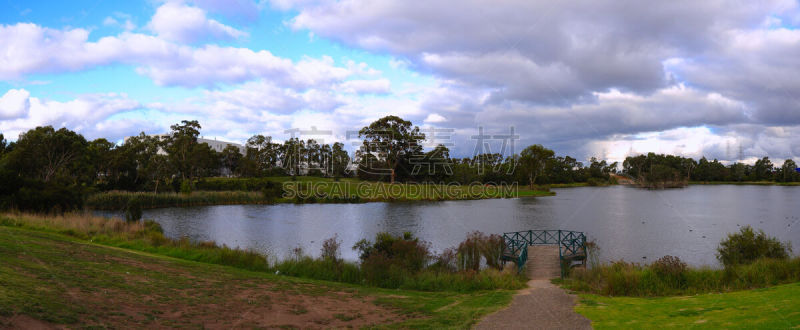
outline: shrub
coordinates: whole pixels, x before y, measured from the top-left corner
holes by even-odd
[[[188,195],[192,193],[192,185],[190,181],[188,180],[183,180],[180,185],[180,192],[183,194]]]
[[[738,264],[746,264],[751,263],[760,258],[787,259],[791,251],[791,247],[789,243],[782,243],[776,238],[767,236],[762,229],[756,232],[749,225],[741,228],[739,233],[729,234],[727,238],[722,240],[717,250],[717,259],[726,267]]]
[[[375,271],[382,273],[389,271],[387,264],[410,272],[415,272],[423,269],[428,263],[431,258],[429,244],[414,237],[410,232],[406,232],[401,236],[394,236],[385,232],[377,233],[374,243],[362,239],[353,246],[353,249],[359,251],[359,257],[362,262],[366,276],[380,276],[382,275],[369,273]],[[399,272],[395,270],[393,274],[397,276]]]
[[[452,248],[448,248],[443,251],[439,254],[434,257],[434,263],[428,268],[434,271],[441,272],[455,273],[458,270],[457,257],[456,251]]]
[[[126,221],[130,222],[134,222],[139,221],[142,217],[142,208],[139,199],[135,198],[131,198],[127,203],[124,216]]]
[[[342,242],[338,239],[338,235],[334,235],[334,236],[330,238],[325,240],[322,245],[321,252],[321,258],[324,260],[328,260],[336,262],[340,261],[339,260],[339,250]]]
[[[686,272],[688,265],[679,258],[674,256],[667,255],[656,260],[650,267],[659,275],[666,276],[680,276]]]

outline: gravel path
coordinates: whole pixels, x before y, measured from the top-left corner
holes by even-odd
[[[486,317],[477,325],[475,329],[591,329],[591,321],[574,311],[574,307],[577,302],[577,296],[568,294],[563,290],[550,282],[550,278],[559,276],[558,268],[553,272],[553,260],[558,264],[558,250],[555,246],[555,260],[552,256],[553,247],[545,246],[531,246],[529,250],[529,260],[527,264],[527,275],[533,279],[528,282],[528,288],[522,290],[515,295],[510,306]]]

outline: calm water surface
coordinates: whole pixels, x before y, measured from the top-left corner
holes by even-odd
[[[211,240],[231,246],[254,249],[281,258],[286,257],[293,248],[301,246],[307,254],[318,255],[324,239],[337,235],[343,242],[343,257],[353,260],[358,256],[349,247],[362,238],[373,238],[376,232],[385,231],[397,234],[408,231],[428,242],[437,251],[457,245],[468,232],[477,230],[487,233],[497,233],[535,229],[561,229],[583,231],[601,247],[600,255],[602,260],[652,261],[666,254],[675,255],[694,265],[718,265],[714,255],[718,243],[728,233],[749,224],[800,248],[800,187],[711,185],[697,185],[682,189],[652,191],[623,186],[556,189],[557,195],[553,197],[460,201],[400,203],[273,205],[233,205],[145,210],[144,217],[159,222],[169,237],[188,237],[195,240]]]

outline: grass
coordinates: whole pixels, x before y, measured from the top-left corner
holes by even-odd
[[[760,259],[750,264],[735,265],[724,269],[700,268],[689,268],[679,274],[661,274],[651,265],[644,265],[620,262],[598,266],[588,270],[576,269],[561,284],[566,288],[577,291],[612,296],[632,296],[645,297],[726,292],[772,286],[800,281],[800,256],[789,259]]]
[[[189,194],[112,191],[95,194],[88,197],[85,204],[90,209],[123,210],[131,199],[137,199],[144,208],[173,207],[233,204],[305,203],[398,202],[423,201],[466,200],[498,198],[550,196],[556,194],[545,189],[536,188],[532,190],[527,187],[515,186],[466,185],[421,183],[417,184],[371,182],[350,178],[344,178],[337,181],[330,178],[310,177],[298,177],[294,180],[290,177],[271,177],[258,179],[244,179],[206,178],[196,184],[200,188],[206,186],[215,189],[238,189],[249,190],[265,186],[270,182],[284,187],[283,194],[268,199],[263,193],[255,191],[195,191]]]
[[[213,242],[192,242],[187,239],[173,240],[165,237],[158,223],[150,222],[125,222],[119,219],[108,219],[87,214],[67,214],[59,216],[47,216],[28,214],[5,214],[0,216],[0,226],[17,227],[62,234],[86,241],[169,256],[182,259],[237,267],[244,269],[263,271],[271,270],[267,257],[252,251],[235,249],[225,246],[218,246]]]
[[[691,296],[651,298],[609,297],[581,293],[579,305],[575,307],[577,312],[592,320],[592,326],[598,329],[629,328],[651,329],[658,328],[757,328],[770,329],[799,327],[800,320],[800,283],[794,283],[767,288],[719,294],[704,294]]]
[[[218,327],[348,327],[368,314],[384,315],[385,321],[378,324],[355,324],[355,326],[377,326],[391,328],[465,328],[474,324],[479,318],[508,304],[514,292],[505,290],[481,291],[469,294],[380,289],[328,282],[301,279],[132,251],[99,245],[56,233],[20,227],[0,226],[0,328],[8,326],[15,315],[25,315],[48,323],[82,327],[199,327],[211,325]],[[293,315],[288,324],[248,322],[248,317],[261,317],[260,322],[278,322],[275,315]],[[362,308],[356,313],[340,310],[356,302]]]
[[[81,240],[116,247],[152,253],[181,259],[228,266],[255,271],[274,272],[303,278],[334,281],[355,284],[368,284],[385,287],[431,291],[448,291],[469,292],[481,290],[506,289],[518,289],[525,286],[524,278],[513,273],[489,271],[448,273],[429,270],[411,273],[400,270],[389,273],[397,279],[391,285],[365,282],[368,275],[358,264],[343,261],[335,262],[307,257],[303,257],[271,263],[269,257],[253,251],[236,249],[225,246],[219,246],[212,242],[193,242],[185,238],[177,240],[165,238],[159,225],[153,222],[125,222],[119,219],[108,219],[87,214],[69,214],[58,216],[47,216],[28,214],[0,214],[0,226],[15,227],[68,235]]]

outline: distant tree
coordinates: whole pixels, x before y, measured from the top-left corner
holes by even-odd
[[[554,151],[546,148],[538,144],[537,144],[526,147],[520,154],[520,164],[523,170],[527,173],[531,189],[532,189],[538,176],[542,174],[549,159],[554,158]]]
[[[755,180],[765,180],[772,179],[773,171],[773,165],[767,156],[762,158],[756,161],[753,167],[753,175]]]
[[[87,173],[90,175],[89,182],[93,182],[97,185],[107,185],[108,181],[111,176],[111,169],[112,171],[115,144],[103,138],[99,138],[88,143],[87,152],[87,160],[84,165],[88,166]]]
[[[189,160],[190,177],[202,177],[217,176],[222,165],[219,155],[211,146],[206,143],[198,143],[192,147]]]
[[[413,126],[411,122],[396,116],[387,116],[377,120],[359,131],[359,137],[364,139],[361,152],[374,154],[377,158],[385,163],[390,171],[390,182],[395,183],[397,165],[409,158],[422,152],[422,145],[419,143],[425,139],[425,135],[421,133],[419,127]]]
[[[164,154],[163,150],[166,140],[158,136],[148,136],[143,132],[136,136],[132,137],[127,140],[123,146],[128,157],[132,158],[136,165],[136,171],[135,182],[142,183],[147,186],[152,182],[154,191],[157,193],[161,182],[168,184],[174,171],[171,166],[170,158]]]
[[[786,159],[780,169],[781,174],[780,179],[784,182],[793,182],[798,181],[798,177],[800,177],[800,173],[796,172],[797,164],[791,159]]]
[[[450,152],[448,148],[441,143],[434,148],[417,159],[415,160],[414,165],[417,172],[417,177],[422,180],[436,182],[443,182],[447,176],[453,175],[452,163],[450,157]]]
[[[281,162],[284,169],[286,169],[289,174],[295,176],[300,174],[301,165],[306,158],[305,155],[305,143],[297,138],[290,138],[285,141],[281,148],[282,157]]]
[[[246,158],[253,162],[258,173],[265,174],[276,166],[280,157],[280,145],[272,142],[271,136],[255,135],[248,140],[246,146],[247,147]]]
[[[342,177],[346,174],[347,167],[350,162],[350,157],[347,152],[344,148],[344,144],[337,142],[332,145],[331,151],[331,169],[332,173],[331,175],[335,178]]]
[[[5,154],[6,150],[8,144],[2,133],[0,133],[0,157],[1,157]]]
[[[221,152],[220,157],[222,166],[228,169],[232,173],[238,173],[240,164],[242,159],[242,155],[239,148],[233,145],[229,145]]]
[[[690,158],[686,158],[682,159],[681,164],[686,174],[686,180],[691,180],[692,172],[697,166],[698,165],[696,161],[694,159]]]

